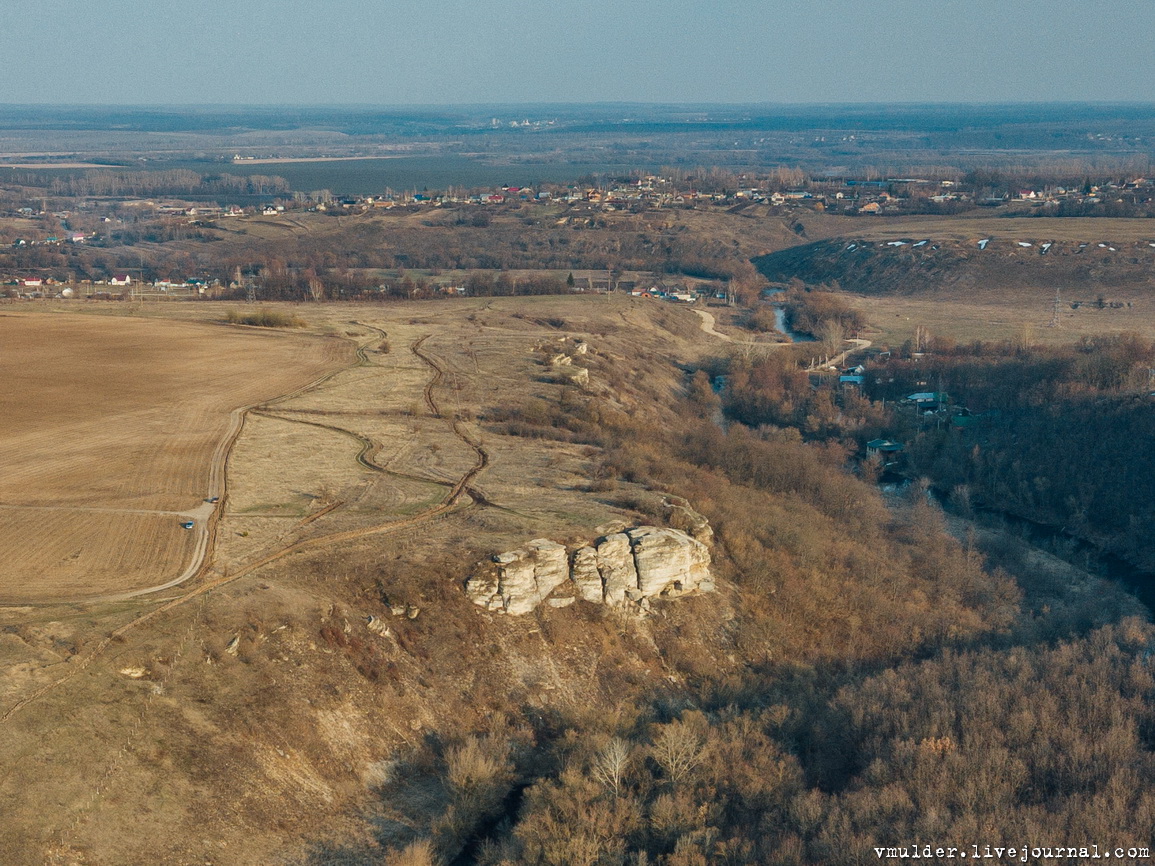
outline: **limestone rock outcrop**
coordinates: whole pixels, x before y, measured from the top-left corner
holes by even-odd
[[[705,546],[678,530],[653,527],[642,527],[629,533],[637,577],[637,586],[643,597],[650,597],[680,595],[690,590],[699,588],[702,582],[709,579],[709,554]]]
[[[666,508],[671,509],[670,522],[675,528],[683,530],[692,537],[709,546],[713,543],[713,531],[705,517],[690,506],[687,500],[680,497],[666,495],[663,501]]]
[[[628,589],[637,587],[637,573],[633,557],[628,533],[616,533],[600,540],[596,547],[596,555],[603,586],[603,599],[606,604],[621,605],[625,600]]]
[[[598,557],[596,549],[588,546],[580,548],[573,554],[571,570],[571,577],[579,596],[585,600],[598,603],[603,602],[603,580],[598,565]]]
[[[520,615],[532,611],[556,589],[569,582],[573,594],[587,601],[615,606],[637,605],[646,608],[651,598],[673,598],[689,594],[714,591],[715,586],[710,571],[710,553],[705,543],[677,529],[644,526],[605,535],[591,544],[576,548],[572,554],[562,545],[547,539],[535,539],[521,548],[494,556],[490,562],[482,563],[466,584],[466,594],[477,604],[490,610]],[[551,599],[552,606],[564,606],[573,599]]]
[[[496,555],[489,567],[474,575],[467,583],[467,593],[477,603],[490,609],[515,614],[523,614],[532,611],[559,585],[570,578],[568,555],[566,547],[548,539],[536,539],[521,548]]]

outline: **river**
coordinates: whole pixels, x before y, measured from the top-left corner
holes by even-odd
[[[989,527],[994,522],[1002,524],[1007,534],[1100,577],[1120,583],[1155,614],[1155,573],[1138,567],[1124,558],[1078,536],[1063,528],[1041,523],[1007,512],[990,508],[975,508],[976,515]],[[891,475],[879,480],[883,491],[898,492],[911,484],[907,478],[896,484],[896,476]],[[946,496],[932,487],[927,491],[939,506],[946,510]]]

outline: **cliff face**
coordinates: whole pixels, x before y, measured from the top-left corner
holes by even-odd
[[[711,559],[707,545],[679,530],[652,526],[642,526],[605,536],[570,552],[562,545],[547,539],[537,539],[520,548],[494,556],[490,562],[482,563],[466,584],[466,594],[477,604],[489,610],[517,615],[531,612],[557,589],[558,593],[549,602],[560,607],[577,599],[616,606],[635,605],[645,609],[652,598],[673,598],[693,593],[714,591],[715,585],[709,569]]]

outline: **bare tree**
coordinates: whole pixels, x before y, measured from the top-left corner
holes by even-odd
[[[686,779],[703,760],[705,751],[705,741],[701,734],[684,721],[675,721],[663,726],[652,747],[651,753],[669,780],[676,784]]]
[[[820,324],[816,333],[827,355],[831,357],[839,354],[845,337],[845,329],[839,321],[832,319],[825,319]]]
[[[620,792],[631,758],[631,748],[628,742],[620,738],[614,737],[594,757],[591,773],[595,779],[612,792],[615,797],[619,796]]]

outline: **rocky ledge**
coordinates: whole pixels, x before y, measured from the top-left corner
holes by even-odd
[[[652,598],[671,598],[715,590],[714,582],[709,569],[711,560],[708,546],[678,529],[643,526],[609,534],[574,550],[548,539],[536,539],[513,551],[501,553],[482,563],[466,584],[466,592],[472,601],[489,610],[517,615],[532,612],[544,599],[554,606],[564,606],[578,599],[616,606],[632,605],[647,609]]]

